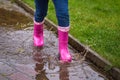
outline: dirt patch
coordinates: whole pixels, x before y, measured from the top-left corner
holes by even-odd
[[[32,24],[32,21],[30,17],[28,17],[21,13],[16,11],[3,9],[4,8],[0,8],[0,14],[1,12],[0,17],[0,25],[3,26],[10,27],[14,27],[15,29],[19,29],[25,27],[23,28],[28,27],[28,24]]]

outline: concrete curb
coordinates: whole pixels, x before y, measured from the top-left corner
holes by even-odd
[[[81,52],[82,52],[86,50],[88,52],[86,56],[88,60],[89,60],[99,68],[101,68],[101,70],[105,71],[111,76],[113,76],[111,77],[115,80],[120,80],[120,69],[112,67],[111,63],[110,63],[106,60],[100,56],[95,52],[89,48],[88,48],[73,37],[70,35],[69,36],[69,44],[78,51]],[[16,3],[28,12],[32,15],[34,15],[34,10],[27,5],[25,4],[20,0],[15,0]],[[46,25],[51,28],[51,26],[53,30],[56,31],[57,29],[57,27],[54,23],[47,19],[45,19],[45,25]]]

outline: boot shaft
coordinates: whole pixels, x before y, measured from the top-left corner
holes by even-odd
[[[58,27],[58,32],[59,42],[67,42],[68,44],[68,37],[69,27]]]
[[[34,31],[33,36],[34,42],[34,46],[39,46],[39,47],[43,46],[44,42],[43,31],[43,22],[39,23],[38,23],[34,21]]]
[[[41,34],[42,36],[43,32],[43,22],[39,23],[34,21],[34,35],[35,35],[37,36]]]
[[[58,30],[58,34],[59,46],[59,51],[61,51],[63,49],[67,51],[68,53],[68,36],[69,28],[67,27],[68,28],[64,27],[66,28],[62,27],[63,28],[59,27]]]

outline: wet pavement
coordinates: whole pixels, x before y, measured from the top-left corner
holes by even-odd
[[[81,56],[73,49],[69,45],[69,49],[72,54],[73,59],[71,63],[61,63],[58,59],[58,43],[56,35],[51,31],[48,30],[44,28],[44,35],[45,43],[44,47],[40,48],[34,47],[33,44],[33,37],[32,39],[33,31],[33,23],[30,15],[20,8],[15,4],[9,2],[11,1],[5,0],[0,0],[0,80],[108,80],[107,78],[100,73],[93,69],[87,61],[82,61],[82,56]]]

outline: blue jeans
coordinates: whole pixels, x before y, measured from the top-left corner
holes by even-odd
[[[58,22],[58,25],[62,27],[68,27],[69,25],[69,17],[68,4],[68,0],[52,0],[54,4],[57,18]],[[48,5],[49,0],[35,0],[35,9],[36,7],[35,16],[35,21],[38,22],[42,22],[46,16],[47,15]]]

